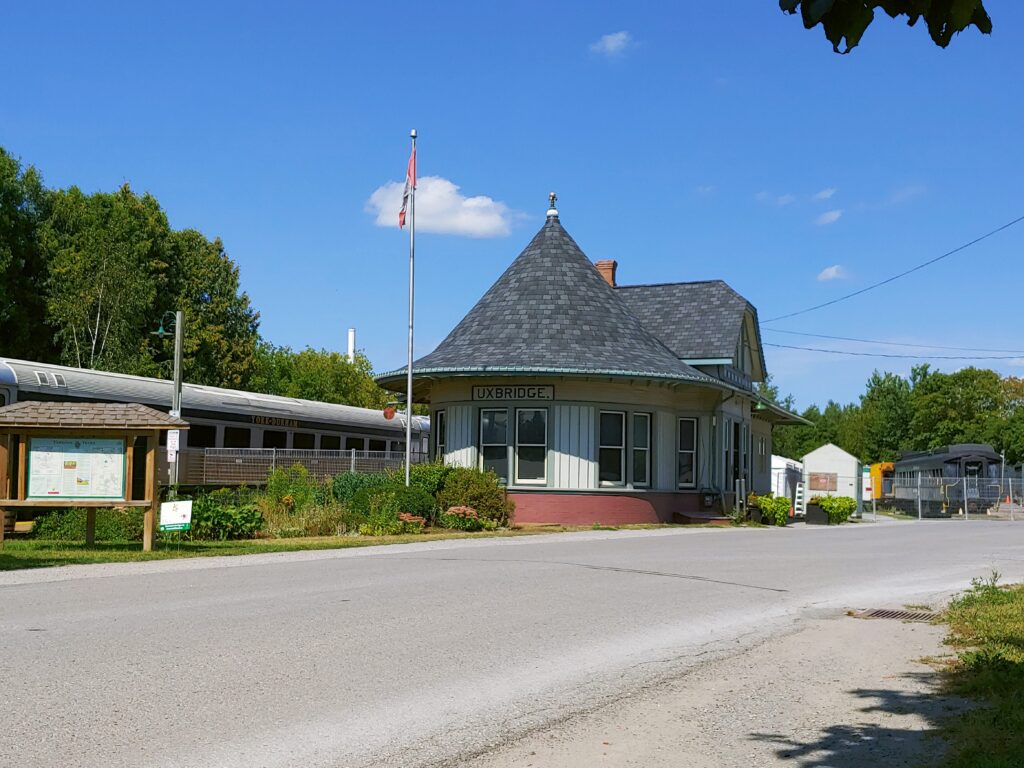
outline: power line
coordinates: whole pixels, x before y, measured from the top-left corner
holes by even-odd
[[[908,343],[865,339],[837,336],[771,328],[765,328],[764,330],[772,332],[833,340],[837,340],[880,345],[943,350],[971,352],[1006,353],[1011,353],[1015,355],[1024,355],[1024,350],[981,348]]]
[[[883,353],[875,353],[805,347],[764,342],[764,346],[796,350],[851,356],[908,359],[951,360],[1012,360],[1019,359],[1019,355],[1003,356],[955,356],[933,355],[918,355]]]
[[[903,272],[851,293],[826,302],[787,314],[769,319],[763,322],[772,322],[797,316],[841,302],[892,282],[922,269],[968,248],[1024,220],[1024,215],[1015,219],[972,240],[923,263],[917,265]]]

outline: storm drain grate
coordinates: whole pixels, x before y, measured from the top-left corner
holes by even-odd
[[[939,614],[929,611],[893,609],[871,609],[862,611],[852,612],[850,615],[856,618],[869,619],[883,619],[916,622],[931,622],[938,618]]]

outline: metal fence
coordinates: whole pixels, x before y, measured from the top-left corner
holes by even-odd
[[[1018,477],[1011,475],[996,478],[979,476],[930,476],[923,474],[894,478],[892,499],[885,498],[874,501],[875,507],[894,506],[901,512],[919,517],[957,517],[965,519],[972,516],[979,516],[1012,519],[1024,519],[1024,482]]]
[[[323,480],[346,472],[365,473],[404,469],[405,453],[393,451],[266,449],[206,448],[203,452],[201,483],[207,485],[259,485],[265,483],[270,472],[277,468],[286,468],[297,464],[306,468],[312,478]],[[411,455],[412,463],[421,463],[429,459],[426,454],[414,451]]]

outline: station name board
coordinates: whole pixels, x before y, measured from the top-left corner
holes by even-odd
[[[554,387],[549,385],[514,385],[512,386],[473,386],[472,391],[472,400],[477,401],[502,401],[525,400],[554,400]]]
[[[299,424],[298,420],[277,417],[253,415],[251,423],[259,425],[274,426],[290,428],[298,428]]]

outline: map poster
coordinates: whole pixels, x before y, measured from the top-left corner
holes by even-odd
[[[35,499],[83,500],[90,499],[125,499],[126,456],[124,439],[82,438],[49,438],[31,437],[28,446],[28,498]]]

